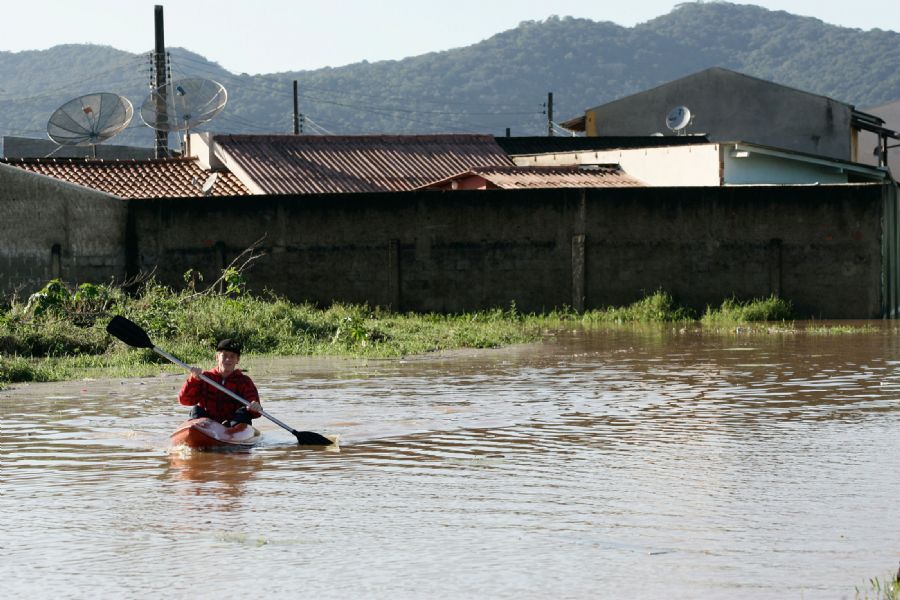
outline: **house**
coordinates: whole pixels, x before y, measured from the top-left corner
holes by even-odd
[[[900,175],[900,140],[897,132],[900,132],[900,99],[895,101],[865,109],[869,113],[882,120],[884,129],[892,133],[894,135],[880,136],[877,131],[863,131],[859,137],[859,162],[871,165],[887,165],[896,180]]]
[[[694,142],[678,145],[612,148],[596,150],[513,155],[514,162],[521,167],[577,165],[583,167],[611,164],[618,164],[625,173],[649,186],[659,187],[692,186],[832,184],[884,182],[890,179],[889,173],[873,165],[869,165],[744,142],[710,142],[699,136]],[[678,139],[691,141],[694,136],[682,136]]]
[[[590,165],[585,167],[573,166],[502,167],[476,167],[448,178],[422,186],[417,189],[446,190],[526,189],[636,187],[640,187],[644,184],[623,172],[619,165]]]
[[[861,131],[878,131],[884,125],[881,118],[858,110],[849,104],[719,67],[713,67],[635,94],[586,110],[584,115],[562,124],[568,129],[584,131],[587,136],[629,136],[702,134],[711,142],[741,141],[762,146],[859,163],[861,154],[872,150],[859,148],[858,137]],[[675,124],[666,118],[681,107],[689,118],[675,130],[668,128]]]
[[[202,133],[192,134],[191,147],[196,151],[202,167],[213,170],[228,170],[244,183],[253,194],[305,194],[394,192],[409,191],[475,167],[494,166],[514,166],[512,161],[491,135],[393,135],[325,136],[267,135],[217,135]]]

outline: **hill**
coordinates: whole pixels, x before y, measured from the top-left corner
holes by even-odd
[[[292,131],[292,82],[299,80],[301,111],[308,116],[305,131],[316,134],[474,132],[501,134],[508,126],[515,135],[541,134],[547,129],[543,106],[548,91],[553,91],[556,122],[578,115],[585,109],[712,66],[720,66],[865,107],[900,99],[900,32],[876,30],[865,31],[832,26],[819,20],[753,6],[720,2],[681,4],[670,13],[633,27],[566,17],[527,22],[471,46],[394,61],[362,62],[337,68],[259,75],[233,74],[201,56],[184,49],[170,48],[172,78],[209,77],[224,83],[230,95],[227,109],[207,127],[225,133]],[[65,45],[42,51],[0,52],[0,135],[44,136],[46,120],[55,108],[78,94],[107,90],[125,95],[136,105],[135,122],[115,142],[152,145],[153,136],[136,114],[149,89],[150,54],[137,55],[97,45]]]

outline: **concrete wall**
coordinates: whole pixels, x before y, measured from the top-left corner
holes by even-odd
[[[724,69],[712,68],[586,111],[587,135],[614,136],[649,135],[656,132],[673,135],[666,125],[666,116],[672,108],[683,105],[689,108],[694,118],[687,133],[705,134],[710,141],[743,141],[847,160],[851,160],[851,107],[844,103]]]
[[[50,140],[9,136],[3,136],[3,158],[89,158],[95,155],[96,158],[109,160],[118,159],[151,159],[155,157],[155,148],[149,148],[117,145],[108,143],[96,145],[93,149],[89,146],[61,146]]]
[[[659,288],[667,289],[681,301],[700,309],[730,296],[749,298],[775,293],[792,300],[804,316],[842,318],[875,318],[881,315],[883,185],[845,186],[490,191],[168,200],[132,202],[128,255],[131,270],[155,268],[163,282],[181,286],[186,269],[201,270],[209,282],[227,262],[262,236],[268,257],[257,262],[246,276],[254,290],[271,289],[294,300],[366,302],[405,310],[458,311],[509,305],[513,300],[521,310],[536,311],[564,305],[587,308],[629,303]]]
[[[0,164],[0,292],[6,297],[15,292],[25,296],[39,289],[51,279],[60,277],[72,283],[91,282],[107,282],[112,278],[123,280],[125,273],[125,227],[127,220],[127,202],[105,194]]]

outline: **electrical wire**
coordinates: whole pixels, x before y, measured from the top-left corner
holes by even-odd
[[[573,137],[585,137],[585,134],[582,132],[578,132],[571,130],[567,129],[559,124],[555,122],[549,122],[555,131],[562,133],[566,136]]]
[[[336,135],[336,134],[315,122],[313,119],[306,115],[304,115],[303,119],[305,123],[310,125],[321,132],[322,134],[327,135]]]

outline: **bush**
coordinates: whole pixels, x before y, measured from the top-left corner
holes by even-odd
[[[767,298],[744,301],[740,301],[734,298],[726,299],[718,309],[707,308],[702,318],[702,322],[707,323],[773,321],[781,321],[793,318],[793,308],[791,302],[772,295]]]
[[[583,319],[587,323],[596,322],[616,323],[633,322],[665,322],[688,321],[694,319],[694,314],[689,308],[677,305],[671,295],[666,292],[660,290],[625,307],[613,307],[599,311],[591,311],[584,314]]]

